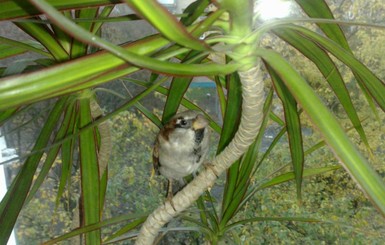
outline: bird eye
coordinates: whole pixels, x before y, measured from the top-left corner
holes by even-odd
[[[185,119],[181,119],[180,124],[182,126],[186,126],[187,125],[187,121]]]

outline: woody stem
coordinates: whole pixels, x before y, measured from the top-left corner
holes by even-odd
[[[233,139],[227,147],[213,160],[212,167],[207,168],[191,181],[188,185],[176,194],[172,200],[173,205],[168,201],[155,210],[147,219],[143,225],[136,242],[137,245],[151,245],[161,228],[174,217],[187,208],[198,199],[203,192],[213,185],[218,176],[228,169],[237,159],[239,159],[253,142],[259,130],[263,116],[263,103],[264,99],[263,90],[263,81],[259,75],[260,71],[259,64],[245,71],[240,71],[239,75],[241,79],[243,103],[242,104],[242,114],[239,128]]]

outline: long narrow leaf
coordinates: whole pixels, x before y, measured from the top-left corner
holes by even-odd
[[[330,146],[341,163],[377,208],[380,210],[381,214],[385,216],[385,186],[383,181],[366,160],[357,150],[355,146],[351,142],[337,121],[326,107],[322,103],[320,99],[315,94],[311,88],[295,70],[281,57],[275,52],[263,49],[256,51],[275,71],[280,77],[302,107],[313,121],[320,131],[328,145]]]
[[[19,23],[14,23],[25,32],[45,46],[47,50],[48,50],[57,61],[63,61],[68,59],[69,55],[64,49],[57,41],[52,34],[51,30],[47,27],[44,25],[36,23],[30,22],[17,22]]]
[[[36,8],[28,1],[20,0],[17,1],[13,0],[2,0],[0,3],[0,20],[4,20],[23,17],[34,15],[38,15],[42,13]],[[114,4],[118,4],[122,2],[119,0],[73,0],[69,1],[53,0],[48,0],[52,5],[61,10],[72,9],[78,9],[83,7],[100,6]]]
[[[321,220],[313,218],[303,217],[253,217],[255,218],[246,219],[236,222],[227,227],[227,230],[229,230],[236,226],[237,226],[249,223],[257,222],[276,221],[281,221],[279,222],[286,221],[306,222],[313,223],[318,222],[322,222]]]
[[[286,30],[281,29],[274,31],[281,38],[295,47],[307,57],[314,62],[330,85],[346,112],[356,130],[367,147],[368,150],[370,151],[369,143],[359,118],[356,111],[354,107],[348,91],[343,80],[342,76],[339,71],[337,67],[329,56],[321,49],[314,43],[307,39],[303,39],[299,34],[293,31],[285,29]]]
[[[33,155],[26,160],[22,168],[18,173],[0,204],[0,222],[1,226],[0,233],[0,244],[6,244],[9,237],[12,231],[17,218],[20,211],[23,206],[26,197],[32,183],[33,177],[41,159],[43,152]],[[57,122],[62,114],[62,110],[66,102],[67,98],[65,97],[58,101],[52,110],[47,120],[42,129],[33,149],[33,151],[46,147],[49,141],[51,134],[55,127]]]
[[[221,111],[222,118],[223,118],[226,110],[226,100],[225,91],[225,87],[221,82],[221,78],[219,76],[215,76],[215,80],[214,78],[216,85],[218,98],[219,100],[219,104]]]
[[[183,77],[179,78],[175,76],[172,80],[166,102],[163,112],[162,121],[166,122],[176,113],[181,101],[183,98],[189,86],[192,81],[193,77]],[[198,54],[199,56],[199,53],[195,52],[190,52],[185,58],[182,62],[187,64],[194,63],[199,63],[206,57],[199,57],[198,61],[193,59],[193,63],[189,60]]]
[[[185,98],[184,97],[181,101],[181,104],[185,107],[189,109],[194,110],[203,111],[202,109],[192,102],[188,100]],[[208,118],[210,122],[210,126],[215,132],[220,133],[221,131],[221,127],[207,114],[205,114],[206,118]],[[151,87],[151,84],[145,83],[137,80],[129,79],[128,80],[136,84],[144,87],[149,88]],[[155,89],[158,93],[165,95],[167,95],[169,90],[167,88],[160,86]]]
[[[79,228],[60,236],[45,242],[41,244],[44,245],[53,245],[70,238],[79,235],[98,229],[117,223],[122,222],[132,221],[134,219],[138,221],[144,222],[147,217],[147,215],[139,214],[124,214],[119,216],[107,219],[104,220],[98,223],[93,224]]]
[[[101,11],[101,13],[99,14],[97,19],[102,19],[107,20],[110,18],[107,18],[112,12],[114,8],[114,6],[105,6]],[[97,33],[100,31],[103,24],[107,22],[99,21],[97,22],[95,22],[92,29],[92,33],[96,34]]]
[[[168,10],[155,0],[149,0],[145,1],[139,0],[123,0],[128,4],[136,11],[143,16],[156,28],[165,36],[169,39],[181,45],[192,49],[199,50],[208,50],[208,47],[202,42],[192,36],[174,16],[170,14]]]
[[[92,129],[99,124],[124,111],[135,105],[139,101],[154,91],[157,90],[160,85],[166,81],[166,79],[161,79],[159,80],[149,86],[143,86],[148,88],[146,89],[139,94],[116,109],[111,113],[100,118],[91,123],[80,130],[79,130],[59,141],[48,146],[44,147],[40,149],[37,149],[28,154],[24,155],[19,158],[23,158],[32,156],[38,153],[43,152],[50,149],[55,146],[60,145],[67,141],[72,140],[85,130]],[[215,123],[212,119],[210,119],[209,115],[205,115],[211,120],[210,126],[214,128],[219,133],[220,126]],[[201,109],[195,106],[195,108],[191,102],[192,107],[190,104],[185,105],[187,108],[199,110]],[[168,93],[164,91],[166,90],[162,90],[162,93]],[[10,160],[17,160],[17,158]]]
[[[12,108],[4,111],[0,111],[0,126],[2,126],[5,121],[6,121],[18,112],[19,108]]]
[[[295,179],[295,174],[292,172],[289,172],[282,174],[275,177],[258,185],[257,185],[252,188],[250,188],[244,200],[244,202],[245,202],[251,198],[257,192],[263,189],[268,188],[287,182]],[[306,178],[314,176],[317,176],[326,173],[337,170],[341,168],[341,166],[338,166],[334,165],[336,166],[331,166],[318,168],[314,168],[304,169],[303,173],[303,177]],[[242,205],[244,204],[243,202]]]
[[[1,44],[0,47],[0,59],[3,59],[17,55],[27,52],[28,51],[24,49],[19,47],[13,47],[9,45],[5,44]]]
[[[227,206],[227,208],[223,215],[221,219],[221,225],[222,229],[236,214],[242,207],[246,201],[244,198],[250,186],[250,181],[252,176],[255,172],[259,165],[257,159],[260,148],[269,117],[268,116],[271,108],[273,96],[273,90],[271,90],[268,95],[265,102],[263,110],[264,114],[264,117],[257,137],[253,144],[250,146],[248,150],[241,159],[239,169],[239,173],[237,176],[235,188],[230,202]]]
[[[76,139],[70,139],[63,142],[61,149],[61,161],[62,159],[61,167],[61,171],[60,180],[58,185],[58,189],[56,197],[56,207],[58,207],[61,198],[64,192],[66,186],[68,186],[68,193],[71,194],[71,173],[73,162],[73,154],[75,150],[75,145]],[[79,113],[76,113],[76,108],[72,102],[72,108],[69,106],[66,113],[72,113],[72,117],[65,137],[67,137],[77,133],[77,123],[79,119]]]
[[[140,218],[133,221],[132,221],[126,225],[121,228],[112,235],[108,237],[108,238],[104,240],[104,242],[108,242],[117,238],[127,233],[127,232],[132,230],[140,225],[144,222],[146,218]]]
[[[326,1],[322,0],[315,1],[301,0],[295,0],[310,18],[320,18],[335,19]],[[317,23],[321,30],[331,39],[338,43],[347,50],[350,50],[347,40],[344,34],[339,25],[333,24]]]
[[[257,189],[259,190],[267,188],[287,182],[295,179],[295,175],[293,172],[289,172],[281,175],[277,176],[266,182],[260,185]],[[315,176],[340,169],[342,167],[338,166],[329,166],[327,167],[317,168],[305,169],[304,172],[303,176],[306,177],[310,177]]]
[[[17,49],[22,50],[24,51],[22,52],[26,52],[28,51],[33,52],[52,58],[52,55],[45,51],[43,46],[41,44],[34,41],[16,41],[8,38],[2,37],[0,37],[0,43],[2,43]],[[3,53],[3,52],[4,51],[0,52]]]
[[[201,195],[196,202],[196,204],[199,210],[199,215],[200,219],[199,221],[195,219],[186,217],[183,217],[183,219],[187,220],[196,224],[198,224],[198,227],[202,229],[209,230],[218,230],[218,226],[219,220],[217,212],[215,208],[206,208],[205,199],[207,197],[209,198],[210,204],[214,207],[214,203],[211,195],[209,191],[205,191],[205,195]],[[206,236],[210,234],[209,232]]]
[[[295,176],[297,193],[297,197],[298,201],[302,201],[301,200],[302,178],[304,165],[304,155],[302,139],[301,126],[299,113],[297,107],[297,103],[283,82],[277,74],[267,65],[268,70],[273,81],[274,86],[277,93],[282,102],[283,107],[290,148],[291,157]]]
[[[82,198],[81,207],[84,225],[89,225],[100,221],[100,187],[99,170],[97,156],[97,144],[94,129],[90,128],[82,132],[79,137],[80,158],[81,166],[81,180]],[[90,106],[90,97],[80,98],[79,108],[80,106],[80,115],[79,126],[83,127],[93,122],[92,121]],[[101,240],[100,234],[100,230],[96,230],[85,234],[86,244],[100,244]]]
[[[57,145],[49,150],[49,151],[42,167],[37,178],[36,179],[30,191],[26,200],[26,204],[28,204],[40,187],[44,180],[47,176],[55,160],[60,149],[60,145]],[[64,116],[64,118],[58,132],[55,137],[55,141],[63,139],[67,132],[71,123],[71,120],[74,116],[72,112],[73,107],[72,106],[74,105],[69,105]]]
[[[217,153],[221,152],[227,145],[230,142],[238,128],[240,118],[240,114],[242,102],[240,78],[239,78],[238,74],[234,73],[227,76],[228,90],[226,110],[221,136],[220,140],[218,144],[218,148]],[[240,161],[238,160],[228,169],[227,174],[226,181],[222,203],[221,217],[225,216],[230,204],[234,194],[236,187],[238,172]],[[220,226],[224,227],[226,223],[222,221]]]
[[[193,2],[185,9],[183,13],[186,16],[183,16],[180,20],[180,22],[184,24],[186,26],[193,24],[194,21],[201,17],[204,12],[209,4],[210,4],[210,0],[198,0],[194,2]]]
[[[55,66],[36,72],[19,76],[2,79],[0,81],[0,110],[2,110],[17,105],[34,102],[38,100],[50,98],[96,86],[104,82],[124,76],[138,70],[138,68],[128,66],[125,61],[107,52],[98,52],[97,54],[91,55]],[[139,41],[128,44],[122,47],[141,56],[149,55],[170,43],[169,41],[163,38],[158,35],[154,35]],[[208,29],[215,20],[219,17],[220,11],[217,11],[198,24],[191,26],[190,29],[195,37]],[[175,56],[171,54],[162,57],[162,59],[167,59]]]
[[[73,40],[73,38],[62,30],[57,26],[53,24],[49,23],[52,30],[56,39],[60,44],[66,52],[66,53],[70,54],[71,52],[71,48]],[[72,11],[70,10],[66,11],[61,12],[68,18],[72,18]]]
[[[76,40],[72,40],[71,49],[71,58],[75,58],[83,56],[87,53],[87,50],[88,46],[86,44],[79,41],[75,39]],[[75,12],[76,13],[75,18],[95,18],[98,13],[99,9],[100,8],[88,8],[86,9],[82,9]],[[79,22],[81,23],[77,23],[77,25],[92,33],[94,24],[91,22]]]
[[[359,76],[358,82],[363,82],[363,86],[369,91],[371,95],[382,109],[385,112],[385,84],[377,77],[364,65],[355,58],[351,53],[347,51],[328,39],[318,34],[301,27],[297,26],[290,25],[285,27],[299,32],[302,35],[312,40],[332,54],[348,66],[354,72]]]
[[[287,130],[286,127],[283,127],[274,138],[272,142],[271,143],[268,148],[262,156],[259,163],[260,164],[266,159],[275,147],[277,147],[278,143],[285,134]]]
[[[42,0],[31,0],[38,8],[42,9],[45,13],[54,23],[70,33],[79,40],[94,46],[107,50],[122,59],[136,66],[162,73],[171,74],[182,76],[195,75],[203,75],[226,74],[233,72],[238,68],[239,64],[229,64],[225,65],[215,64],[204,64],[206,65],[171,63],[162,61],[144,56],[138,55],[106,41],[86,31],[82,28],[78,26],[73,22],[66,18],[51,6]]]

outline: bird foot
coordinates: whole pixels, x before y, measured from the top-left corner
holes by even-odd
[[[168,187],[166,200],[165,205],[167,202],[168,201],[176,213],[176,209],[174,205],[173,200],[172,200],[174,195],[173,192],[173,181],[172,179],[168,179]]]
[[[210,162],[208,162],[204,164],[204,168],[206,169],[210,169],[214,174],[218,179],[219,177],[219,175],[214,166],[215,165]]]
[[[171,193],[172,194],[168,194],[166,199],[165,204],[165,206],[167,202],[169,202],[171,206],[174,210],[176,212],[177,211],[175,207],[172,198],[173,200],[173,194]]]

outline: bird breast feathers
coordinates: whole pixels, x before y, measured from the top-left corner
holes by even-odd
[[[161,144],[160,145],[163,149],[167,151],[168,150],[174,153],[181,152],[186,152],[191,151],[194,147],[195,142],[194,140],[195,136],[195,132],[193,130],[179,129],[175,129],[174,133],[169,134],[169,139],[167,140],[162,137],[160,137]]]

